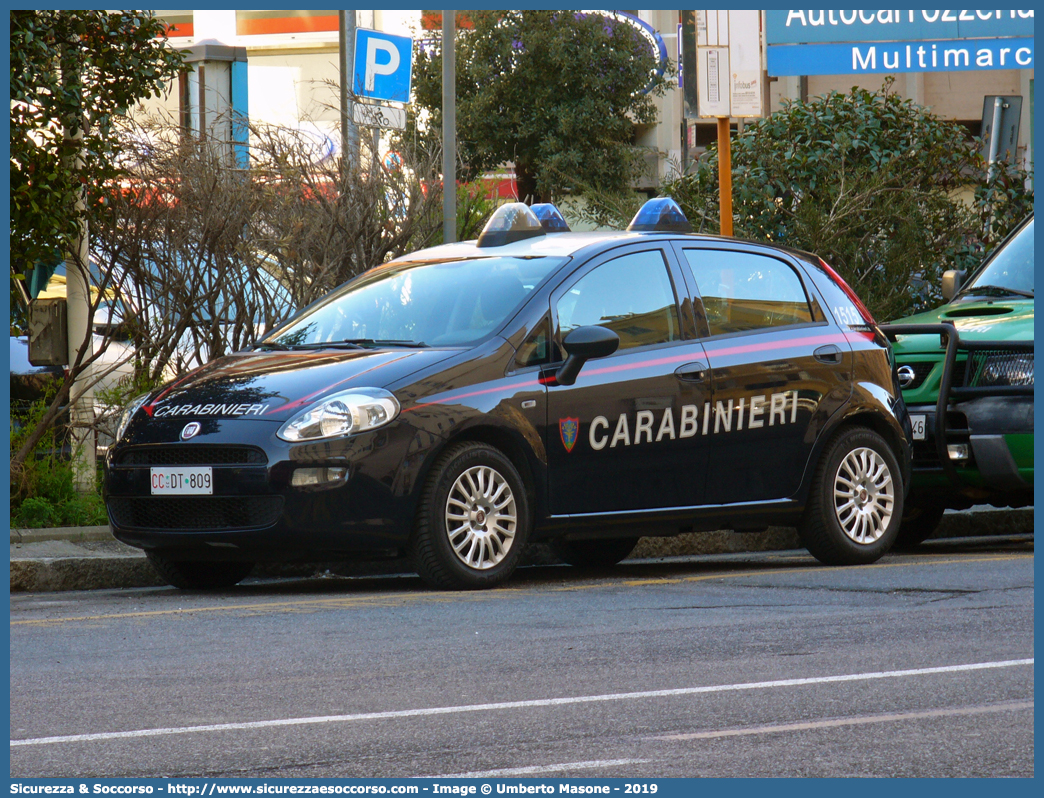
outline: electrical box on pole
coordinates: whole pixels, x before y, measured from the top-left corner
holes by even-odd
[[[62,366],[69,365],[69,351],[67,325],[67,300],[63,298],[33,299],[29,304],[29,322],[28,359],[32,366]]]

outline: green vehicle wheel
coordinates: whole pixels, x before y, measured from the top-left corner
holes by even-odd
[[[944,507],[937,505],[925,505],[909,507],[901,520],[900,529],[892,549],[901,550],[910,550],[915,548],[934,534],[940,522],[944,512]]]

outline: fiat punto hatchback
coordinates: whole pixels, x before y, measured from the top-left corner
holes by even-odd
[[[624,232],[571,233],[554,206],[505,205],[476,240],[423,250],[372,269],[301,311],[249,350],[222,357],[131,404],[105,461],[107,506],[115,537],[143,549],[163,577],[179,588],[227,587],[246,577],[255,562],[324,561],[408,555],[425,582],[441,588],[487,588],[508,579],[528,542],[547,539],[563,561],[580,566],[610,565],[628,556],[639,537],[715,529],[758,530],[770,525],[796,525],[807,548],[824,564],[870,564],[887,551],[898,532],[910,466],[910,427],[888,342],[855,294],[824,261],[807,254],[727,238],[694,235],[676,203],[663,198],[647,203]]]

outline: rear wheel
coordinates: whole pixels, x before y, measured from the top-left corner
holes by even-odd
[[[636,537],[623,538],[579,540],[570,541],[558,540],[552,542],[551,547],[556,556],[564,562],[579,568],[590,568],[607,567],[617,564],[630,554],[640,539]]]
[[[908,508],[903,516],[897,538],[893,548],[901,550],[909,550],[915,548],[930,537],[936,531],[944,513],[945,508],[937,505],[922,505]]]
[[[804,544],[817,559],[829,565],[865,564],[875,562],[891,547],[898,533],[903,507],[903,489],[901,473],[896,458],[885,440],[874,431],[860,427],[850,427],[839,431],[829,443],[817,468],[799,533]]]
[[[530,521],[527,495],[521,476],[510,460],[498,450],[477,441],[454,446],[437,461],[422,495],[410,548],[411,558],[420,576],[431,586],[446,589],[471,589],[491,587],[505,581],[515,568],[527,541]]]
[[[248,562],[221,562],[181,561],[172,559],[166,554],[155,551],[146,551],[146,557],[160,576],[172,586],[182,589],[216,589],[230,587],[238,583],[248,575],[255,564]]]

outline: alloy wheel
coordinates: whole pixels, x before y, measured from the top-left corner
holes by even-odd
[[[446,533],[451,547],[459,560],[469,568],[484,570],[493,568],[506,557],[513,543],[517,526],[517,512],[514,494],[504,476],[489,466],[481,465],[468,468],[456,479],[447,497],[445,512]]]
[[[836,517],[842,530],[855,543],[866,545],[874,543],[884,534],[892,517],[894,505],[894,485],[888,465],[879,453],[870,448],[863,447],[851,451],[842,459],[834,479],[834,506]]]

